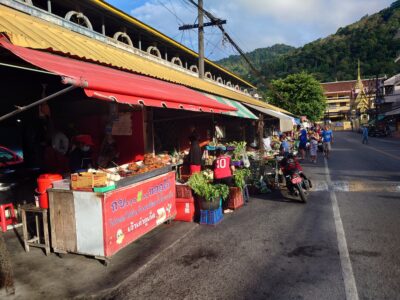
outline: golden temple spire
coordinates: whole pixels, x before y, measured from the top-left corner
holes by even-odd
[[[363,84],[361,78],[360,64],[360,60],[358,58],[358,76],[357,81],[355,85],[355,89],[357,93],[358,93],[364,89]]]

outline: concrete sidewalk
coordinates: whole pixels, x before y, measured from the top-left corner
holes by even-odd
[[[110,288],[116,287],[131,275],[140,270],[160,255],[165,250],[175,245],[199,227],[197,223],[172,222],[171,224],[165,224],[152,231],[114,255],[107,267],[95,259],[73,254],[66,254],[61,258],[52,252],[48,257],[40,248],[31,248],[30,252],[26,253],[21,242],[22,231],[19,227],[16,231],[10,230],[4,234],[7,248],[10,253],[13,267],[16,292],[15,295],[6,297],[4,289],[0,291],[0,299],[62,299],[89,296]]]

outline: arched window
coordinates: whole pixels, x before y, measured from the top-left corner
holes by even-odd
[[[235,91],[236,90],[240,91],[240,89],[239,85],[235,85],[234,89],[235,87]]]
[[[122,32],[116,32],[113,37],[116,40],[126,44],[132,47],[133,47],[133,44],[131,39],[126,33]]]
[[[219,83],[223,84],[223,80],[222,77],[217,77],[216,81]]]
[[[195,65],[191,65],[189,69],[191,69],[189,70],[195,73],[199,73],[198,67]]]
[[[205,77],[212,80],[212,74],[209,72],[207,72],[203,75],[205,75]]]
[[[249,95],[249,93],[247,89],[243,89],[245,90],[243,92],[248,95]]]
[[[151,54],[152,55],[156,56],[160,58],[162,58],[161,53],[158,49],[157,47],[153,46],[149,46],[147,49],[147,53]]]
[[[181,67],[183,67],[183,64],[180,58],[178,57],[173,57],[171,61],[172,63],[177,65]]]
[[[93,30],[93,27],[91,23],[87,17],[82,13],[74,11],[71,11],[66,14],[65,19],[72,22],[84,27],[89,28],[87,29]]]
[[[226,81],[226,85],[229,87],[232,87],[232,83],[229,81],[227,83]]]

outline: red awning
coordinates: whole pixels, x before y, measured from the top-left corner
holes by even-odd
[[[63,83],[77,85],[83,88],[87,96],[99,99],[106,100],[135,105],[140,105],[197,111],[220,113],[232,111],[236,111],[236,108],[222,104],[205,96],[201,93],[182,86],[147,77],[125,72],[94,64],[80,61],[22,47],[16,46],[8,42],[5,38],[0,36],[0,45],[24,60],[34,65],[43,69],[57,74],[63,77]]]

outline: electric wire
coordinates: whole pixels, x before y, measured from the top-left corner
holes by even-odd
[[[256,68],[252,63],[245,53],[241,48],[232,38],[226,31],[222,25],[218,23],[218,27],[226,38],[239,53],[243,58],[254,74],[257,77],[282,101],[286,103],[288,103],[288,101],[269,83],[261,72],[261,71]],[[212,21],[215,21],[220,20],[214,16],[209,12],[203,8],[199,7],[197,3],[192,0],[185,0],[187,1],[202,11],[205,15],[207,17]]]
[[[165,5],[162,1],[158,0],[156,0],[157,2],[167,10],[174,16],[175,16],[176,19],[178,24],[180,25],[184,24],[184,21],[180,18],[179,17],[179,16]],[[178,23],[181,22],[181,24]]]

